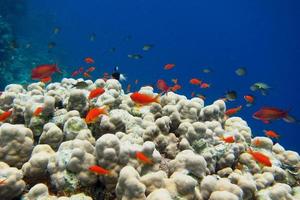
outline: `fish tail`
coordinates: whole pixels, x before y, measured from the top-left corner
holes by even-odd
[[[300,123],[300,121],[295,119],[295,118],[290,115],[287,114],[284,118],[283,116],[283,120],[289,123],[296,123],[294,122]]]

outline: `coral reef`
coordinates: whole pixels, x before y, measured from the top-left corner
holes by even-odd
[[[184,96],[172,92],[162,95],[159,102],[155,102],[142,106],[138,105],[123,91],[120,82],[110,79],[106,81],[99,79],[94,82],[89,80],[64,78],[61,82],[46,84],[40,82],[31,84],[26,87],[16,84],[7,85],[0,99],[0,114],[12,110],[12,115],[0,123],[0,197],[8,200],[16,198],[27,200],[40,199],[59,200],[85,199],[156,200],[162,199],[167,200],[229,200],[253,199],[262,200],[295,200],[300,198],[300,158],[297,152],[286,150],[279,144],[266,137],[252,137],[252,132],[246,121],[238,117],[225,118],[226,104],[221,100],[217,100],[211,105],[205,105],[203,100],[199,98],[188,99]],[[108,112],[99,116],[91,123],[86,122],[85,117],[91,108],[104,108]],[[102,86],[106,91],[96,98],[88,99],[89,91]],[[140,88],[139,93],[157,95],[150,86]],[[271,164],[265,163],[254,157],[257,153],[270,159]],[[82,89],[74,88],[77,82],[86,81],[87,88]],[[33,113],[37,107],[43,107],[42,113],[38,116]],[[233,137],[233,142],[225,142],[226,137]]]

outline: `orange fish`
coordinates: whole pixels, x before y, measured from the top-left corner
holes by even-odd
[[[245,95],[244,98],[246,100],[247,104],[248,107],[252,105],[254,102],[254,96],[250,95]]]
[[[203,89],[211,87],[210,86],[210,84],[206,83],[202,82],[204,83],[201,83],[200,88],[204,88]]]
[[[13,111],[6,111],[1,114],[0,115],[0,122],[2,122],[9,118],[11,116],[12,112]]]
[[[207,99],[206,98],[206,96],[201,94],[198,94],[197,97],[202,99],[203,100]]]
[[[90,92],[88,98],[88,99],[92,99],[101,95],[105,92],[105,89],[101,88],[97,88],[91,91]]]
[[[149,95],[140,93],[138,92],[134,92],[134,93],[130,95],[131,100],[138,104],[145,105],[155,102],[159,103],[159,99],[160,95],[159,93],[158,95],[154,97]]]
[[[166,64],[164,67],[165,70],[169,70],[175,67],[175,64]]]
[[[221,137],[223,141],[227,143],[231,143],[235,142],[235,140],[234,136],[227,136],[229,137],[224,138],[226,137]]]
[[[97,68],[93,67],[90,67],[85,71],[88,72],[92,72]]]
[[[38,116],[42,113],[43,109],[43,107],[37,107],[34,112],[33,114],[34,116]]]
[[[176,85],[178,83],[178,79],[172,79],[171,81]]]
[[[275,132],[276,131],[268,130],[264,130],[264,132],[267,137],[279,139],[280,135]]]
[[[99,116],[104,115],[108,115],[108,113],[106,109],[104,108],[94,108],[90,110],[86,116],[85,120],[87,124],[93,123],[97,120]]]
[[[50,77],[44,77],[46,78],[42,78],[40,81],[46,84],[47,83],[51,81],[53,79]]]
[[[91,63],[95,63],[94,59],[90,57],[86,57],[84,60],[86,63],[91,64]]]
[[[242,106],[237,106],[239,107],[233,108],[226,110],[225,114],[228,116],[231,116],[235,114],[239,111],[241,110]]]
[[[131,84],[128,84],[127,87],[126,92],[129,93],[131,88]]]
[[[271,167],[272,165],[271,161],[270,161],[269,157],[257,151],[254,151],[250,148],[249,147],[248,153],[252,155],[253,159],[257,161],[259,163],[265,166]]]
[[[181,85],[177,84],[175,84],[175,85],[171,87],[171,91],[176,92],[176,91],[181,89]]]
[[[253,143],[255,147],[256,145],[257,147],[261,145],[261,141],[259,139],[255,139]]]
[[[62,73],[58,67],[57,68],[57,64],[46,64],[44,65],[40,65],[36,67],[33,70],[32,68],[31,77],[34,80],[38,80],[48,77],[52,76],[55,72],[57,72]]]
[[[78,71],[80,73],[82,73],[84,69],[83,67],[80,67]]]
[[[138,84],[139,80],[137,78],[135,81],[135,84]]]
[[[84,72],[83,76],[87,78],[91,78],[91,75],[86,72]]]
[[[108,170],[96,165],[92,165],[94,166],[90,166],[89,169],[90,171],[100,175],[108,175],[112,172],[109,170]]]
[[[140,152],[136,152],[136,158],[140,161],[145,164],[152,164],[153,163],[151,159],[147,157],[144,153]]]
[[[196,78],[192,78],[191,80],[190,78],[190,82],[189,80],[190,84],[196,85],[199,85],[203,82],[202,81]]]
[[[4,180],[0,180],[0,185],[4,184],[7,179],[2,179]]]

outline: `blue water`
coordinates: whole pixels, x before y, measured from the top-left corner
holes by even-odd
[[[282,135],[279,141],[285,148],[300,152],[300,125],[287,123],[280,120],[267,125],[251,117],[253,113],[263,106],[273,106],[284,109],[291,109],[291,113],[300,119],[299,94],[300,86],[299,82],[300,62],[300,38],[299,17],[300,2],[296,0],[283,1],[279,0],[247,0],[241,1],[235,0],[191,0],[187,1],[171,0],[167,1],[155,0],[148,1],[144,0],[126,1],[122,0],[91,0],[87,1],[55,0],[42,1],[38,0],[29,0],[26,7],[27,11],[25,15],[19,22],[18,34],[24,38],[41,45],[41,49],[37,48],[36,51],[46,51],[48,42],[54,41],[57,45],[48,56],[59,64],[64,71],[70,73],[80,66],[88,66],[82,61],[86,56],[95,58],[97,70],[93,74],[94,80],[105,72],[111,72],[114,66],[118,65],[121,71],[127,75],[128,79],[124,86],[130,83],[134,86],[133,81],[139,78],[139,85],[154,84],[159,79],[164,79],[171,85],[171,78],[178,78],[179,82],[184,88],[178,92],[190,97],[191,91],[207,95],[206,105],[210,103],[224,95],[225,90],[236,90],[239,96],[236,101],[227,103],[228,108],[246,104],[242,97],[246,94],[253,94],[256,98],[255,105],[249,108],[244,108],[238,115],[247,121],[252,130],[254,135],[263,135],[262,129],[272,129]],[[259,81],[265,82],[272,87],[269,94],[265,96],[249,90],[250,85]],[[211,88],[203,90],[189,84],[189,79],[194,77],[202,79],[212,84]],[[238,76],[233,72],[240,66],[246,67],[248,71],[247,75],[243,77]],[[144,56],[139,60],[128,59],[127,54],[137,53]],[[167,63],[176,63],[175,68],[166,72],[162,67]],[[147,52],[142,52],[143,44],[155,44],[154,48]],[[212,73],[205,74],[200,71],[205,67],[213,69]],[[61,27],[61,32],[54,36],[52,32],[54,27]],[[96,39],[93,43],[88,39],[91,33],[96,33]],[[107,51],[112,47],[116,48],[115,54]],[[24,66],[24,68],[31,68],[34,66]],[[128,41],[124,38],[132,36]]]

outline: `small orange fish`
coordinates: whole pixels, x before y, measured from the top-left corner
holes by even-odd
[[[138,104],[145,105],[155,102],[159,103],[159,99],[160,95],[159,93],[158,95],[154,97],[149,95],[140,93],[138,92],[134,92],[134,93],[130,95],[131,100]]]
[[[177,83],[178,85],[178,79],[172,79],[171,81],[176,85]]]
[[[97,88],[91,91],[90,92],[88,98],[88,99],[92,99],[101,95],[105,92],[105,89],[101,88]]]
[[[175,85],[171,87],[171,91],[176,92],[176,91],[181,89],[181,85],[177,84],[175,84]]]
[[[140,152],[136,152],[136,158],[140,161],[145,164],[153,164],[153,161],[144,154],[145,153]]]
[[[86,57],[84,60],[86,63],[91,64],[91,63],[95,63],[94,59],[90,57]]]
[[[0,115],[0,122],[2,122],[9,118],[11,116],[12,112],[13,111],[6,111],[1,114]]]
[[[93,67],[90,67],[85,71],[88,72],[92,72],[97,68]]]
[[[204,83],[201,83],[200,88],[204,88],[202,89],[209,88],[211,85],[207,83],[202,82]]]
[[[279,139],[280,135],[275,132],[276,131],[268,130],[264,130],[264,132],[267,137]]]
[[[200,85],[202,82],[202,80],[196,78],[192,78],[191,80],[190,78],[190,82],[189,80],[190,84],[196,85]]]
[[[90,110],[86,116],[85,120],[87,124],[93,123],[97,120],[99,116],[104,115],[108,115],[108,113],[106,109],[105,110],[105,106],[104,108],[94,108]]]
[[[83,67],[80,67],[78,71],[80,73],[82,73],[84,69]]]
[[[108,170],[96,165],[92,165],[94,166],[90,166],[89,169],[90,171],[100,175],[108,175],[112,172],[109,170]]]
[[[203,100],[207,99],[206,98],[206,96],[201,94],[198,94],[197,97],[202,99]]]
[[[239,107],[233,108],[226,110],[225,114],[228,116],[231,116],[235,114],[239,111],[241,110],[242,106],[237,106]]]
[[[175,67],[175,64],[166,64],[164,67],[165,70],[169,70]]]
[[[42,78],[40,81],[46,84],[47,83],[53,80],[52,79],[51,77],[45,77],[47,78]]]
[[[84,72],[83,76],[87,78],[91,78],[91,75],[89,73],[85,72]]]
[[[250,148],[249,147],[248,153],[252,155],[253,159],[257,161],[259,163],[265,166],[271,167],[272,165],[271,161],[270,161],[269,157],[257,151],[254,151]]]
[[[138,84],[139,80],[137,78],[135,81],[135,84]]]
[[[254,102],[254,96],[250,95],[245,95],[244,98],[246,100],[247,104],[248,107],[252,105]]]
[[[4,184],[7,179],[2,179],[4,180],[0,180],[0,185]]]
[[[259,147],[261,145],[261,141],[259,139],[255,139],[253,143],[255,145],[253,146]]]
[[[226,137],[221,137],[223,141],[227,143],[231,143],[235,142],[235,140],[234,136],[227,136],[229,137],[224,138]]]
[[[38,116],[42,113],[43,109],[43,107],[37,107],[34,112],[33,114],[34,116]]]
[[[128,84],[126,90],[127,93],[129,93],[131,88],[131,84]]]

